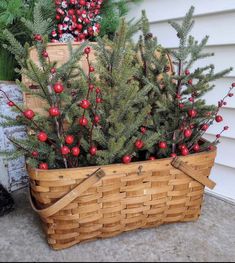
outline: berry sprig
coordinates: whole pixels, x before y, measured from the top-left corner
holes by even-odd
[[[55,0],[56,8],[56,14],[57,28],[54,29],[51,34],[52,38],[52,42],[66,42],[70,40],[74,40],[76,42],[85,40],[97,35],[100,31],[100,23],[99,25],[100,15],[99,17],[101,7],[103,0]]]
[[[192,139],[189,149],[191,151],[195,146],[195,142],[196,142],[201,138],[202,138],[211,125],[213,125],[214,121],[217,123],[219,123],[223,122],[223,118],[222,116],[218,114],[221,108],[227,105],[226,100],[228,98],[234,97],[232,92],[235,87],[235,83],[233,83],[229,89],[227,93],[218,103],[218,105],[216,110],[213,115],[211,113],[206,116],[209,117],[209,118],[207,122],[204,122],[199,125],[199,130],[194,139]],[[211,144],[214,145],[219,142],[219,140],[222,134],[223,133],[228,130],[228,126],[225,126],[223,130],[218,134],[216,136],[216,140]],[[203,147],[199,149],[201,150],[200,151],[206,150]],[[209,149],[210,151],[210,146]]]

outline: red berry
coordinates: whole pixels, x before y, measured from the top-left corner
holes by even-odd
[[[229,130],[229,126],[225,126],[224,129],[225,130]]]
[[[79,3],[81,6],[85,6],[86,5],[86,1],[84,0],[80,0]]]
[[[50,72],[52,73],[50,74],[55,74],[57,72],[56,68],[51,68]]]
[[[61,147],[61,153],[62,155],[66,155],[70,153],[70,149],[66,146],[62,146],[64,147]]]
[[[70,145],[74,143],[74,136],[70,135],[67,135],[65,139],[65,142]]]
[[[92,91],[94,90],[94,85],[92,84],[89,85],[89,90]]]
[[[102,99],[100,98],[96,98],[96,103],[102,103]]]
[[[171,153],[170,157],[175,158],[177,157],[177,154],[175,153]]]
[[[191,129],[187,129],[184,131],[184,135],[186,138],[190,138],[192,134],[192,130]]]
[[[60,15],[56,15],[56,20],[60,20],[61,18],[61,16]]]
[[[192,118],[196,117],[197,115],[197,111],[193,109],[191,109],[188,111],[188,115]]]
[[[69,9],[71,10],[68,10],[68,14],[71,16],[75,14],[75,11],[73,9]]]
[[[190,102],[194,102],[195,101],[194,97],[190,97],[189,100]]]
[[[95,71],[94,67],[90,66],[89,69],[90,74],[91,73]]]
[[[232,87],[234,88],[235,87],[235,83],[232,83]]]
[[[40,132],[37,137],[39,141],[43,142],[47,141],[48,137],[46,133],[44,132]]]
[[[31,120],[35,117],[35,113],[31,110],[29,109],[25,111],[23,112],[25,113],[23,113],[26,118],[30,120]]]
[[[8,106],[13,107],[15,106],[15,103],[13,101],[9,101],[8,104]]]
[[[215,119],[217,123],[219,123],[223,121],[223,119],[221,115],[217,115]]]
[[[200,150],[200,148],[199,144],[195,144],[193,147],[193,149],[195,152],[199,152]]]
[[[165,142],[160,142],[159,144],[159,148],[162,149],[166,149],[167,147],[167,143]]]
[[[96,124],[100,122],[101,119],[100,116],[96,115],[94,118],[94,121]]]
[[[141,129],[140,129],[142,134],[145,134],[147,132],[147,128],[145,127],[141,127]]]
[[[80,106],[84,109],[88,109],[90,107],[91,103],[90,104],[89,100],[83,100],[80,104]]]
[[[100,88],[96,88],[96,93],[99,94],[101,93],[101,89]]]
[[[33,151],[32,154],[33,157],[37,158],[39,155],[38,151]]]
[[[182,110],[183,109],[185,105],[182,103],[180,103],[179,106]]]
[[[39,42],[42,41],[42,36],[40,34],[36,34],[34,38],[34,40]]]
[[[212,145],[211,144],[208,148],[209,151],[214,150],[214,146]]]
[[[189,85],[192,85],[193,84],[193,80],[191,78],[188,82]]]
[[[190,75],[190,72],[187,68],[185,71],[185,75],[188,75],[186,76]]]
[[[64,91],[64,87],[62,83],[61,82],[57,82],[56,84],[55,82],[55,86],[54,84],[53,88],[55,92],[55,93],[59,94],[63,92]]]
[[[184,156],[186,156],[190,153],[189,152],[188,148],[185,148],[181,150],[181,154]]]
[[[83,25],[82,24],[79,24],[78,23],[77,28],[80,32],[83,28]],[[78,9],[78,11],[79,11],[79,10]]]
[[[76,157],[80,155],[80,151],[79,147],[74,147],[73,146],[72,151],[73,156],[77,156]]]
[[[217,134],[216,137],[218,139],[222,136],[219,134]]]
[[[97,151],[97,148],[94,146],[92,146],[89,151],[92,156],[96,155]]]
[[[187,148],[187,146],[183,144],[181,145],[179,145],[179,149],[182,150]]]
[[[179,93],[178,95],[177,93],[176,98],[180,100],[181,99],[181,95]]]
[[[39,169],[44,170],[48,170],[49,168],[47,163],[42,163],[39,165]]]
[[[42,55],[44,58],[48,58],[49,56],[48,52],[47,51],[43,51],[42,54]]]
[[[200,126],[202,127],[200,129],[203,131],[207,131],[209,127],[209,125],[208,124],[204,124]]]
[[[88,125],[88,121],[86,117],[82,117],[79,121],[79,124],[82,126],[87,126]]]
[[[229,93],[229,97],[233,97],[235,95],[233,93]]]
[[[142,140],[138,139],[135,143],[135,147],[138,149],[142,149],[144,146],[144,142]]]
[[[91,49],[90,47],[86,47],[84,51],[84,53],[88,55],[89,53],[90,55]]]
[[[52,107],[49,109],[49,113],[51,117],[56,117],[60,116],[60,110],[56,107]]]
[[[150,155],[149,160],[153,161],[157,159],[153,156],[151,156]]]
[[[124,164],[128,164],[131,163],[132,159],[132,157],[128,155],[125,155],[122,159],[122,160]]]

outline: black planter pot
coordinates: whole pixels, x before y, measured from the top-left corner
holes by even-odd
[[[13,212],[14,206],[14,201],[10,194],[6,191],[4,187],[0,184],[0,217],[5,215],[11,212],[12,210]]]

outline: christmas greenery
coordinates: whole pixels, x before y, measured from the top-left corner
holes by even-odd
[[[3,33],[6,29],[11,32],[17,40],[22,44],[26,42],[32,45],[32,31],[27,28],[23,23],[25,19],[32,21],[34,14],[35,10],[41,9],[43,11],[41,12],[43,19],[49,22],[48,18],[54,15],[54,11],[53,4],[51,0],[1,0],[0,5],[0,46],[6,44],[6,39]],[[16,66],[16,62],[14,58],[11,53],[6,50],[1,48],[0,53],[0,80],[13,80],[16,76],[15,77],[14,67]],[[51,32],[49,30],[47,33]]]
[[[4,35],[11,45],[7,48],[15,54],[21,68],[20,73],[32,80],[39,89],[34,90],[18,82],[24,91],[38,97],[44,110],[44,114],[38,114],[32,109],[25,109],[23,105],[17,105],[2,91],[6,98],[7,104],[20,114],[16,119],[9,117],[0,116],[4,121],[0,124],[4,126],[25,125],[28,130],[28,137],[21,141],[13,137],[7,138],[15,144],[17,151],[5,152],[11,159],[26,154],[28,158],[28,165],[42,169],[67,168],[92,165],[102,165],[122,162],[126,164],[134,161],[186,155],[197,152],[209,150],[218,142],[220,134],[218,134],[215,141],[209,144],[202,141],[202,136],[213,122],[222,122],[223,118],[219,114],[219,110],[224,104],[227,97],[233,96],[232,90],[235,84],[233,84],[226,96],[219,102],[218,106],[207,106],[202,96],[214,86],[210,83],[228,73],[231,69],[216,73],[213,65],[193,69],[194,62],[202,58],[213,55],[202,53],[207,41],[207,37],[199,43],[189,34],[193,24],[193,7],[186,16],[182,24],[170,23],[176,30],[180,45],[178,50],[167,50],[161,47],[151,33],[148,20],[144,12],[140,25],[142,33],[137,45],[130,40],[130,36],[136,29],[137,25],[133,26],[123,20],[112,41],[108,36],[101,38],[97,38],[97,45],[85,42],[75,49],[69,43],[70,58],[65,64],[59,67],[56,63],[51,62],[50,55],[47,51],[47,36],[43,37],[43,33],[47,31],[46,23],[42,23],[41,31],[32,31],[41,19],[40,10],[35,12],[34,23],[25,21],[25,26],[34,33],[34,43],[37,48],[40,66],[30,59],[28,45],[22,46],[8,30]],[[79,66],[78,62],[85,59],[88,66],[87,71]],[[96,61],[91,59],[92,50],[96,50]],[[226,125],[222,132],[228,129]]]
[[[102,16],[101,23],[101,30],[100,35],[101,37],[107,35],[111,38],[113,38],[115,33],[117,30],[119,26],[120,20],[121,17],[125,17],[128,13],[130,7],[130,3],[138,3],[142,1],[143,0],[128,0],[130,1],[124,0],[104,0],[102,5],[101,12],[101,18]]]

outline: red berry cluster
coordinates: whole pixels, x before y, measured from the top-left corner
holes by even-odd
[[[57,27],[52,32],[52,42],[62,41],[64,35],[69,34],[73,37],[76,42],[85,40],[96,35],[100,32],[100,23],[99,25],[100,15],[99,17],[101,6],[104,0],[55,0],[56,8],[56,15]]]

